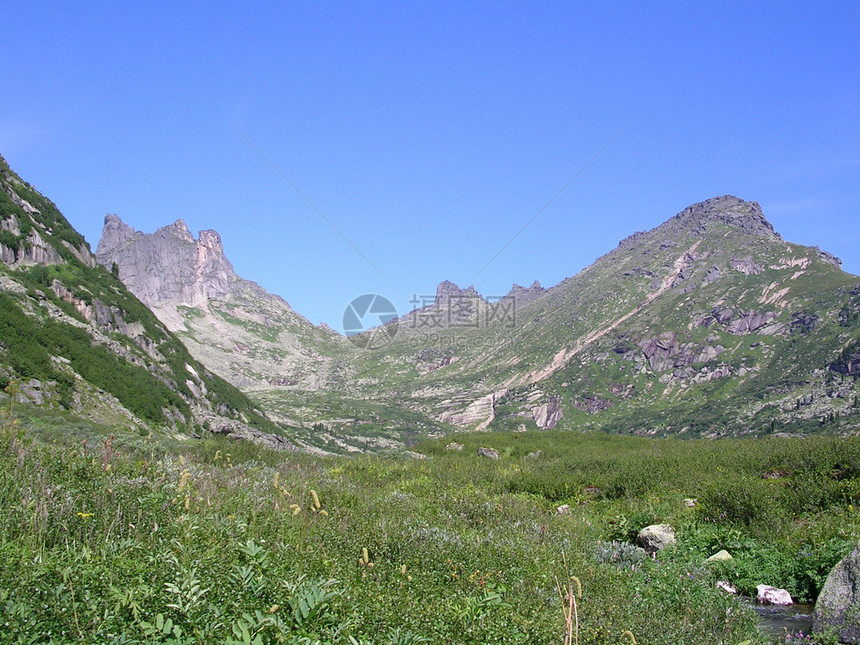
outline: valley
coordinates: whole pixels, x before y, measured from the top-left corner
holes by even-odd
[[[182,220],[146,235],[109,214],[96,254],[53,205],[2,162],[0,169],[0,390],[0,614],[6,642],[151,644],[413,645],[418,643],[773,644],[774,637],[759,630],[751,603],[764,583],[810,604],[823,595],[829,573],[857,544],[860,464],[856,378],[860,369],[860,280],[824,251],[783,241],[755,203],[728,196],[693,204],[652,231],[633,234],[582,272],[550,288],[517,286],[495,303],[450,282],[440,283],[434,300],[394,321],[376,349],[309,322],[285,301],[235,273],[214,230],[192,235]],[[654,548],[642,536],[655,529],[672,535]],[[834,632],[814,642],[837,643]]]

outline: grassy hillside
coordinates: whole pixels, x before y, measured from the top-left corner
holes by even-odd
[[[578,643],[682,644],[768,642],[756,632],[754,614],[743,602],[716,589],[716,580],[730,580],[746,595],[760,582],[785,587],[798,599],[814,599],[828,571],[860,538],[860,441],[854,438],[681,441],[550,432],[456,436],[463,450],[446,450],[446,441],[428,441],[417,448],[427,459],[339,458],[290,455],[221,439],[187,442],[121,434],[39,409],[5,408],[0,444],[0,616],[10,642],[201,643],[485,643],[562,644],[566,629],[556,585],[577,591]],[[638,529],[655,522],[668,522],[677,529],[678,543],[651,560],[631,544]],[[734,554],[732,562],[707,566],[702,561],[722,547]],[[479,446],[498,450],[499,460],[477,456]]]
[[[267,432],[282,432],[248,398],[195,360],[183,345],[123,284],[112,272],[96,264],[84,239],[74,230],[52,202],[20,179],[0,156],[0,314],[0,389],[13,384],[13,395],[57,409],[93,414],[144,429],[165,428],[191,433],[234,423]]]

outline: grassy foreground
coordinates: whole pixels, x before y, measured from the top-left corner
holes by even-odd
[[[320,458],[272,453],[248,444],[215,439],[180,442],[164,438],[100,434],[96,428],[61,418],[23,418],[4,422],[0,444],[0,618],[3,643],[334,643],[376,645],[420,643],[505,644],[620,643],[690,644],[760,642],[753,612],[736,598],[715,589],[715,580],[730,580],[748,595],[759,582],[786,588],[798,599],[814,600],[828,571],[860,538],[860,438],[833,438],[685,441],[558,433],[464,435],[417,446],[428,458]],[[640,527],[666,521],[677,528],[678,544],[652,561],[630,545]],[[567,641],[558,584],[577,593],[573,640]],[[703,560],[724,547],[735,559],[709,568]],[[499,450],[498,461],[476,455],[478,446]],[[463,450],[445,450],[451,439],[462,443]],[[686,497],[699,500],[693,509],[683,504]],[[569,503],[569,514],[555,511]]]

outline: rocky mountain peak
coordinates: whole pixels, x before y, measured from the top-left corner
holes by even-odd
[[[96,253],[97,262],[109,268],[115,261],[120,271],[120,277],[130,290],[148,306],[179,305],[198,305],[212,299],[223,299],[233,284],[240,280],[225,256],[219,233],[209,230],[201,231],[197,241],[181,219],[150,234],[139,233],[115,215],[108,215],[105,219],[104,229]]]
[[[730,195],[726,195],[713,198],[691,205],[676,215],[670,222],[693,223],[700,225],[705,225],[709,222],[717,222],[730,224],[750,233],[781,240],[780,234],[776,233],[772,225],[764,216],[760,205],[756,202],[748,201]]]
[[[162,234],[176,237],[185,241],[193,243],[195,241],[185,222],[181,219],[177,219],[174,223],[156,231],[156,234]]]
[[[124,223],[118,215],[109,213],[105,216],[102,235],[97,248],[97,253],[104,253],[123,244],[135,236],[135,231],[132,227]]]
[[[514,284],[509,292],[504,298],[509,299],[515,299],[518,307],[532,301],[541,295],[546,292],[546,291],[536,279],[530,287],[526,288],[518,284]]]
[[[471,285],[465,289],[461,288],[453,282],[445,280],[437,286],[435,305],[443,305],[455,299],[483,299],[481,295],[475,289],[474,285]]]

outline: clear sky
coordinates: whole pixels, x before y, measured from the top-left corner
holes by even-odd
[[[644,2],[640,3],[550,2],[241,2],[226,8],[211,2],[6,2],[0,24],[3,78],[0,106],[0,151],[18,173],[53,200],[95,249],[107,211],[148,233],[181,217],[193,231],[218,230],[237,273],[284,297],[308,319],[342,329],[342,313],[352,297],[369,292],[384,294],[404,313],[414,295],[429,295],[445,279],[500,297],[515,283],[553,285],[579,271],[635,230],[651,229],[692,203],[725,193],[760,202],[773,226],[789,241],[820,246],[843,258],[845,270],[860,275],[860,2]]]

